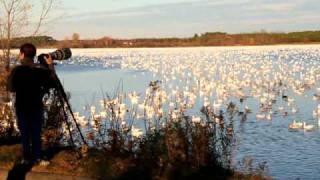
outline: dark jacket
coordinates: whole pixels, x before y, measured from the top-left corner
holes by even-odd
[[[31,65],[20,65],[15,67],[12,71],[8,78],[8,90],[16,93],[16,97],[15,106],[17,111],[33,111],[43,107],[42,99],[44,95],[50,88],[54,87],[54,81],[52,77],[52,72],[48,69],[43,67],[38,64]]]

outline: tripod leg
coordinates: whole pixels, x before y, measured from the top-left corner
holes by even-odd
[[[68,130],[70,137],[72,147],[75,147],[75,145],[72,134],[70,127],[70,123],[68,121],[68,116],[64,108],[64,107],[62,107],[63,109],[64,118],[65,122],[67,125]],[[64,104],[62,100],[61,99],[62,98],[58,98],[60,99],[60,102],[62,105],[63,106],[64,106]]]
[[[69,112],[70,112],[72,119],[73,120],[80,135],[82,141],[86,146],[87,144],[87,142],[85,140],[78,123],[77,122],[75,118],[72,110],[71,107],[70,102],[69,104],[67,96],[59,79],[57,80],[58,82],[58,89],[60,96],[61,101],[65,101],[63,102],[68,106],[66,107]]]
[[[66,107],[69,112],[70,112],[72,119],[73,120],[80,135],[82,141],[86,146],[87,144],[87,142],[86,142],[84,137],[78,124],[75,118],[72,110],[71,107],[70,102],[69,104],[68,99],[63,87],[60,80],[56,74],[55,73],[56,85],[55,83],[56,91],[57,89],[59,95],[60,101],[63,105],[65,104],[68,106]],[[65,111],[63,112],[66,114],[68,114]],[[66,120],[67,122],[67,119]]]

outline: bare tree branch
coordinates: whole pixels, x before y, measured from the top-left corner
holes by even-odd
[[[49,12],[52,8],[53,4],[53,0],[42,0],[42,7],[41,16],[40,14],[39,19],[36,27],[32,35],[33,36],[34,36],[39,32],[40,28],[43,23],[43,22],[48,16]]]
[[[6,69],[9,69],[10,62],[11,46],[11,42],[13,37],[24,36],[30,36],[30,35],[26,34],[27,30],[32,28],[29,25],[29,19],[32,12],[31,5],[27,0],[0,0],[0,41],[3,52],[4,60],[5,58]],[[39,16],[38,16],[36,24],[33,31],[32,30],[31,36],[37,35],[47,19],[48,19],[50,11],[53,7],[53,5],[56,0],[41,0],[41,11]]]

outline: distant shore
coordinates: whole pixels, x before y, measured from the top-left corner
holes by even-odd
[[[78,38],[66,38],[63,40],[57,40],[49,36],[21,37],[12,39],[11,48],[18,48],[22,43],[30,42],[41,48],[57,48],[61,47],[80,48],[150,48],[173,47],[185,47],[230,46],[244,46],[279,45],[298,44],[296,45],[313,44],[320,44],[320,31],[303,31],[301,32],[291,32],[287,33],[271,32],[242,33],[240,34],[230,34],[223,32],[210,32],[199,34],[194,34],[194,37],[180,38],[173,37],[167,38],[151,38],[129,39],[118,39],[106,36],[98,39],[81,39],[79,35],[74,36]]]

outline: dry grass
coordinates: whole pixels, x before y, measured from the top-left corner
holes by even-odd
[[[20,145],[9,145],[11,146],[3,145],[5,146],[0,146],[0,168],[7,169],[7,170],[12,168],[14,166],[14,162],[21,157],[21,149]]]
[[[213,169],[206,167],[199,169],[191,169],[178,163],[170,165],[176,168],[166,168],[159,174],[154,174],[154,172],[160,172],[161,168],[158,169],[146,168],[148,162],[144,162],[134,159],[134,158],[124,154],[120,155],[119,154],[115,155],[110,152],[104,152],[100,150],[92,149],[88,151],[88,152],[86,157],[80,157],[77,151],[71,150],[63,150],[58,153],[50,160],[51,164],[46,167],[36,166],[32,168],[32,171],[37,172],[41,172],[65,175],[89,177],[100,179],[129,179],[133,178],[140,179],[144,179],[150,176],[154,179],[166,179],[179,178],[183,177],[187,179],[196,177],[200,179],[216,178],[221,179],[242,179],[249,180],[272,179],[261,175],[249,174],[245,174],[237,172],[233,172],[230,174],[221,174],[221,169]],[[11,145],[9,146],[0,146],[0,168],[8,170],[12,169],[15,163],[16,162],[21,159],[21,145]]]
[[[76,151],[72,150],[63,150],[56,154],[50,161],[50,165],[46,167],[42,166],[34,166],[31,171],[66,175],[77,176],[82,176],[100,178],[115,178],[120,176],[128,170],[133,163],[130,158],[116,156],[109,154],[105,154],[100,151],[94,150],[90,150],[87,157],[80,157]],[[0,169],[10,170],[14,167],[15,163],[20,161],[22,155],[21,152],[21,145],[12,145],[8,146],[0,146]]]

